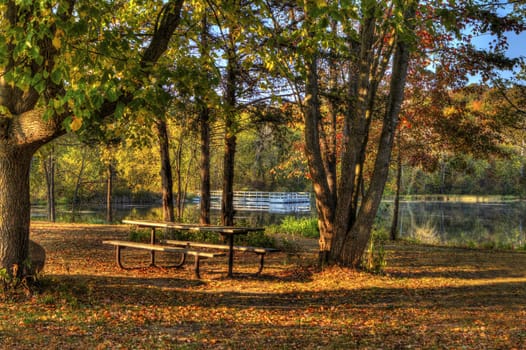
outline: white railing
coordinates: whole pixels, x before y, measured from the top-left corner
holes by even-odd
[[[310,202],[311,197],[309,192],[272,192],[250,191],[234,191],[234,202],[260,202],[283,203],[287,203]],[[220,200],[222,196],[222,191],[211,191],[211,195],[212,199]]]
[[[310,193],[306,192],[273,192],[251,191],[235,191],[233,202],[235,210],[252,211],[267,211],[276,213],[299,212],[309,212],[311,209],[310,199],[311,199]],[[211,209],[220,209],[221,205],[222,191],[211,191]]]

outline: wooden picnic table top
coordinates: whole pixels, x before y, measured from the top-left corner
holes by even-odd
[[[249,232],[264,231],[265,229],[261,227],[251,227],[229,226],[209,225],[197,224],[179,223],[143,220],[122,220],[122,223],[127,224],[134,225],[142,227],[161,228],[170,228],[179,230],[183,230],[201,232],[216,232],[224,234],[245,234]]]

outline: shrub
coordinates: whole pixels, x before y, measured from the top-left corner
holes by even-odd
[[[374,230],[370,239],[367,250],[364,253],[361,264],[364,269],[370,272],[375,273],[382,273],[387,265],[385,256],[384,239],[382,232]]]
[[[273,233],[280,233],[296,235],[300,235],[307,238],[319,238],[319,232],[317,220],[316,218],[308,217],[304,217],[298,218],[291,216],[286,216],[279,225],[273,225],[268,228],[268,232]]]

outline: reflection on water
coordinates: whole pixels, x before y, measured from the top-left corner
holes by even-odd
[[[503,202],[476,202],[426,201],[401,202],[400,233],[401,237],[408,238],[427,243],[466,246],[517,248],[526,247],[526,231],[525,225],[526,203],[521,201]],[[236,222],[241,225],[256,226],[264,226],[272,224],[279,224],[284,217],[289,216],[303,217],[316,215],[313,208],[311,212],[299,212],[292,209],[281,212],[263,211],[248,211],[238,210],[236,214]],[[125,206],[115,208],[114,217],[115,222],[119,222],[124,219],[147,219],[162,220],[161,206]],[[84,208],[74,215],[63,207],[58,208],[57,221],[70,222],[81,222],[104,223],[105,217],[104,206],[96,208]],[[378,216],[378,225],[388,230],[392,216],[392,202],[384,202]],[[197,204],[188,204],[185,213],[185,221],[190,222],[198,222],[199,216],[199,209]],[[46,216],[44,207],[32,207],[32,218],[45,220]],[[220,223],[219,210],[211,210],[211,223]]]
[[[275,224],[279,224],[283,218],[288,216],[301,217],[307,217],[316,215],[309,206],[307,211],[303,205],[300,209],[296,203],[292,203],[286,206],[283,204],[273,205],[265,210],[245,210],[239,207],[236,211],[235,220],[237,224],[249,226],[265,226]],[[98,207],[84,207],[72,213],[70,208],[58,206],[56,216],[58,222],[101,223],[105,223],[106,214],[104,206]],[[162,220],[162,208],[158,205],[128,205],[124,206],[115,206],[113,214],[114,222],[120,222],[125,219],[135,219]],[[199,222],[199,207],[196,203],[187,204],[184,213],[184,221],[189,222]],[[46,208],[42,206],[32,206],[31,216],[33,220],[47,220]],[[216,209],[211,209],[211,223],[216,224],[220,224],[220,211]]]
[[[526,204],[520,201],[506,202],[484,202],[474,203],[452,202],[420,202],[402,202],[400,209],[400,224],[399,228],[401,237],[409,238],[426,243],[468,246],[514,248],[524,247],[526,243],[526,232],[524,228],[524,217],[526,213]]]

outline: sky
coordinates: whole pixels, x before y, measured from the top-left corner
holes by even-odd
[[[508,51],[511,57],[517,57],[521,56],[526,57],[526,33],[522,33],[521,35],[517,35],[514,33],[512,33],[508,35],[509,42],[510,44],[510,48]]]
[[[526,59],[526,32],[522,33],[518,35],[513,32],[507,32],[506,36],[508,39],[509,48],[506,52],[509,58],[517,58],[522,57]],[[481,48],[488,48],[488,45],[492,38],[489,34],[474,37],[472,42],[476,47]],[[513,11],[513,10],[510,4],[504,8],[497,11],[500,15],[505,15]],[[512,73],[508,72],[503,74],[506,77],[510,77]]]
[[[507,51],[510,57],[517,57],[521,56],[526,57],[526,33],[523,33],[517,36],[514,32],[510,32],[505,35],[508,37],[509,48]],[[481,35],[473,39],[473,44],[481,48],[488,48],[488,44],[491,38],[491,35]]]
[[[509,58],[515,58],[524,57],[526,60],[526,32],[519,35],[512,32],[507,33],[509,47],[506,52]],[[475,47],[483,49],[489,48],[489,43],[491,40],[490,34],[478,36],[473,38],[472,42]],[[470,79],[470,83],[480,83],[480,76],[475,76]],[[501,76],[505,78],[509,78],[512,76],[512,72],[502,72]]]

